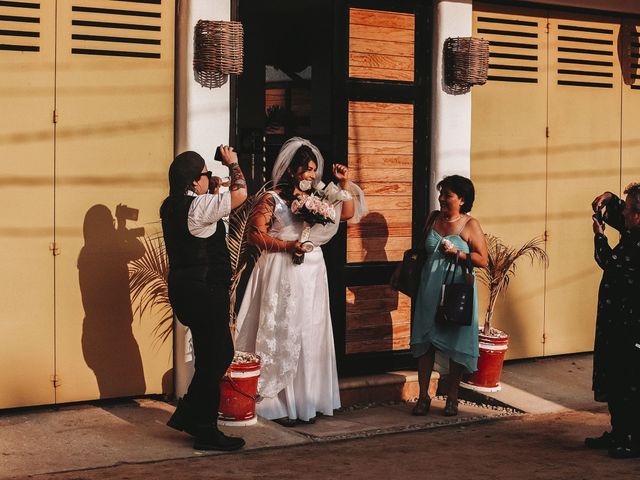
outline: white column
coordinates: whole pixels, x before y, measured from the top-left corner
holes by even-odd
[[[432,136],[431,150],[430,209],[438,208],[436,184],[446,175],[457,174],[470,177],[471,108],[471,92],[465,94],[455,95],[446,92],[443,83],[443,44],[448,37],[467,37],[472,35],[472,0],[438,0],[435,5],[434,18],[433,46],[432,112],[431,116],[432,124],[431,130]]]
[[[193,31],[198,20],[229,20],[230,12],[230,0],[177,0],[176,58],[175,113],[175,154],[190,150],[196,151],[204,157],[210,170],[223,177],[227,174],[227,169],[213,159],[216,145],[229,143],[230,103],[228,83],[219,88],[213,89],[204,88],[194,81],[192,64],[193,60]],[[189,348],[190,338],[185,327],[175,321],[174,330],[174,366],[175,390],[178,397],[183,396],[193,375],[193,356]]]

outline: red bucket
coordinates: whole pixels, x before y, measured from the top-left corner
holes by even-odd
[[[257,423],[256,408],[256,401],[258,382],[260,371],[260,361],[258,356],[241,352],[237,352],[233,362],[228,369],[220,384],[220,399],[218,424],[230,426],[247,426]],[[237,360],[238,354],[246,356],[251,355],[256,359],[242,362]]]
[[[500,381],[504,358],[508,347],[508,336],[486,336],[481,333],[479,335],[479,356],[477,370],[467,379],[460,385],[481,392],[496,392],[501,390]]]

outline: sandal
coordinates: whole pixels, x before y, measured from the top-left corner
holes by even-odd
[[[411,414],[415,416],[425,416],[429,412],[431,401],[430,397],[425,397],[427,398],[418,399],[415,406],[413,408]]]
[[[447,398],[445,406],[443,413],[444,416],[457,416],[458,414],[458,401],[457,399],[453,400],[454,399]]]

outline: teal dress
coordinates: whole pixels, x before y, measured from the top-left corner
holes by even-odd
[[[440,248],[441,243],[446,237],[459,251],[469,254],[469,245],[458,235],[441,236],[432,228],[427,235],[425,242],[427,258],[422,271],[421,280],[417,296],[414,316],[411,328],[411,350],[414,357],[418,357],[424,355],[432,345],[443,354],[457,363],[463,365],[468,372],[473,372],[477,370],[478,350],[478,306],[476,282],[474,278],[473,318],[471,326],[453,326],[440,324],[435,322],[436,309],[440,298],[441,288],[447,268],[450,262]],[[457,267],[454,282],[461,283],[464,279],[463,269]]]

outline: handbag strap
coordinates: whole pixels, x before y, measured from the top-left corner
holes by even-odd
[[[451,280],[455,279],[455,272],[459,264],[459,258],[456,254],[455,261],[448,261],[449,264],[447,268],[443,282],[444,285],[449,284],[449,276],[453,271],[453,277]],[[471,259],[470,253],[466,254],[466,259],[464,263],[460,265],[467,273],[472,274],[474,268]]]
[[[421,239],[419,244],[419,248],[424,248],[425,241],[427,236],[435,221],[440,212],[439,210],[434,210],[427,216],[424,227],[422,232]]]

